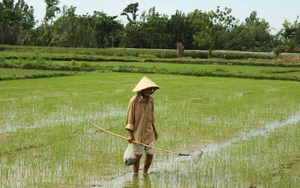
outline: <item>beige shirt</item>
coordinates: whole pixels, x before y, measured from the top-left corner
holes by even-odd
[[[140,100],[137,95],[131,98],[129,102],[128,107],[126,122],[126,129],[132,130],[133,131],[133,135],[135,140],[142,143],[149,144],[155,140],[155,134],[154,136],[153,126],[155,121],[154,116],[154,101],[151,95],[146,103],[144,100]]]

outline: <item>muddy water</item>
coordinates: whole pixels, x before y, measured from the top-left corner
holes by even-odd
[[[215,182],[228,183],[230,184],[230,178],[225,175],[213,177],[217,179],[204,180],[205,171],[195,173],[194,168],[199,167],[205,169],[208,164],[209,166],[209,159],[220,150],[231,146],[232,144],[258,136],[264,135],[275,131],[275,129],[300,122],[300,112],[283,121],[266,124],[263,128],[239,135],[239,136],[223,142],[210,144],[203,148],[202,149],[204,153],[201,159],[198,156],[199,153],[197,149],[193,152],[190,152],[191,156],[185,157],[169,156],[159,161],[155,161],[149,171],[149,175],[144,175],[141,173],[137,176],[132,173],[129,168],[128,172],[121,175],[117,175],[110,180],[106,181],[95,181],[87,183],[86,187],[156,187],[198,187],[202,185],[209,185],[210,181],[214,181],[214,185],[219,184]]]

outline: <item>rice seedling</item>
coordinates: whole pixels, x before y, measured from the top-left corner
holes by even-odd
[[[130,91],[144,74],[114,73],[105,73],[91,72],[68,77],[61,77],[40,79],[4,81],[0,82],[0,156],[1,166],[0,173],[2,186],[7,187],[86,187],[96,186],[115,187],[115,185],[129,186],[135,183],[157,187],[237,187],[254,186],[271,187],[299,186],[299,150],[297,146],[299,135],[299,120],[288,122],[289,117],[299,117],[300,103],[298,82],[185,76],[155,74],[147,75],[162,88],[154,93],[156,121],[159,137],[156,146],[174,151],[190,151],[197,148],[203,148],[205,152],[202,158],[196,163],[188,157],[179,157],[157,152],[148,178],[140,176],[134,180],[130,168],[125,166],[122,159],[127,143],[114,137],[106,135],[88,124],[93,122],[112,132],[125,136],[128,134],[124,129],[127,104],[130,97],[135,94]],[[250,136],[246,139],[242,139],[241,134],[251,134],[257,130],[263,129],[274,122],[284,124],[261,135]]]

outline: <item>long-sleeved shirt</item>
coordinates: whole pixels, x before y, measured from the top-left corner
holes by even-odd
[[[147,102],[143,99],[139,99],[138,95],[134,95],[130,100],[128,106],[126,122],[126,129],[131,130],[133,131],[133,135],[135,140],[142,143],[149,144],[155,140],[154,130],[153,128],[155,120],[154,115],[154,101],[152,97],[150,96]]]

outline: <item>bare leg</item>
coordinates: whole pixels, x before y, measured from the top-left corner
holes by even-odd
[[[147,173],[150,166],[152,162],[153,156],[154,155],[146,154],[146,156],[144,168],[143,172],[146,173]]]
[[[134,173],[138,173],[139,170],[140,160],[142,156],[143,155],[136,155],[136,161],[134,165],[133,166],[133,171]]]

